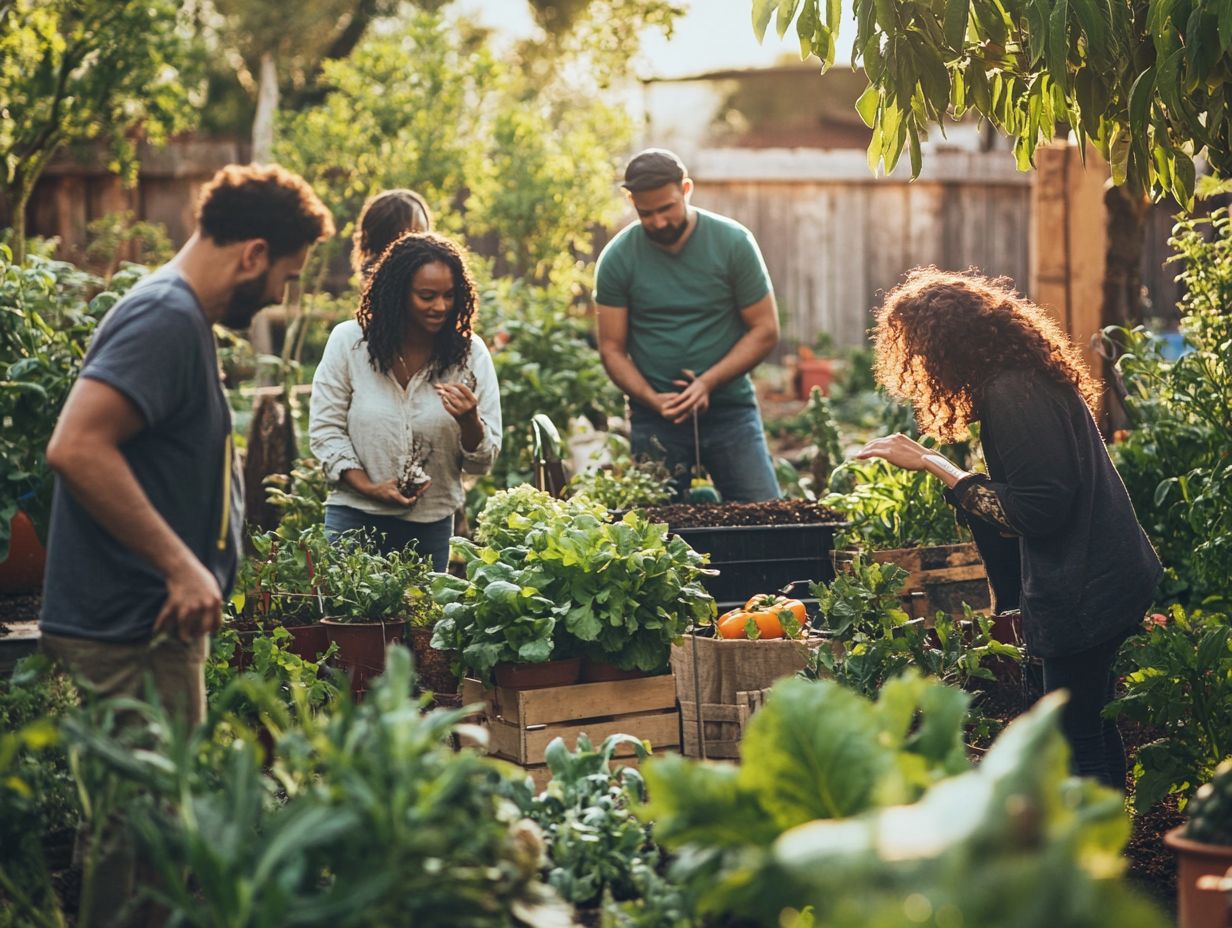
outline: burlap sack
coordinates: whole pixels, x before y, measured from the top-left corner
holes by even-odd
[[[827,639],[811,636],[806,642],[787,639],[745,640],[685,636],[682,645],[671,648],[671,664],[681,711],[683,751],[687,756],[715,758],[739,757],[738,746],[749,717],[761,705],[765,692],[776,680],[794,675],[806,666],[809,651]],[[702,725],[699,737],[697,705],[700,701]]]

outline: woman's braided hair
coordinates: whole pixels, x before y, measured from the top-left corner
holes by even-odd
[[[887,296],[877,312],[873,335],[875,376],[891,395],[913,404],[920,430],[944,440],[959,440],[977,417],[983,388],[997,374],[1008,369],[1031,370],[1058,384],[1073,388],[1094,413],[1098,408],[1100,386],[1088,369],[1079,350],[1047,312],[1015,292],[1009,280],[984,277],[973,270],[964,273],[944,271],[931,266],[914,268]]]
[[[409,321],[409,303],[413,279],[419,268],[432,263],[442,263],[450,269],[454,283],[454,301],[444,326],[435,336],[428,366],[429,376],[437,376],[468,358],[471,346],[472,322],[477,305],[477,290],[461,249],[448,238],[433,232],[404,234],[387,248],[366,282],[356,317],[367,341],[369,356],[375,370],[388,374],[400,354]]]

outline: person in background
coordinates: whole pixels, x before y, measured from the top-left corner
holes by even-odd
[[[486,474],[499,452],[502,426],[498,382],[486,345],[472,330],[478,295],[461,249],[450,240],[433,232],[405,234],[388,247],[368,277],[356,319],[339,324],[332,332],[314,378],[310,414],[310,446],[335,487],[325,502],[325,526],[330,537],[355,529],[376,533],[381,551],[401,550],[413,542],[438,572],[446,569],[454,514],[464,501],[461,474]]]
[[[366,279],[386,248],[405,233],[431,231],[433,223],[432,215],[423,197],[410,189],[399,188],[381,192],[370,197],[364,204],[356,222],[351,257],[352,269],[361,281]]]
[[[651,148],[639,153],[626,167],[623,186],[639,218],[612,238],[597,261],[595,291],[600,355],[610,378],[629,398],[633,456],[653,456],[656,443],[666,449],[666,465],[680,476],[676,490],[683,499],[697,452],[724,500],[757,502],[781,496],[749,372],[775,348],[779,334],[777,310],[769,275],[752,233],[734,220],[690,205],[694,185],[679,157],[669,151]],[[697,441],[692,419],[697,416]]]
[[[246,330],[258,309],[281,301],[287,283],[298,277],[311,244],[334,233],[330,215],[303,179],[275,166],[233,165],[220,170],[202,191],[196,212],[197,229],[173,260],[141,281],[110,310],[98,326],[45,453],[56,478],[40,624],[42,649],[68,670],[85,689],[101,697],[144,698],[150,683],[161,705],[180,723],[199,724],[205,713],[204,665],[209,634],[220,627],[224,598],[230,595],[241,545],[243,489],[233,455],[231,414],[221,381],[213,325]],[[110,924],[133,894],[135,863],[128,843],[118,838],[101,859],[92,897],[81,904]],[[146,925],[154,916],[147,912],[120,923]]]
[[[987,569],[998,613],[1020,608],[1027,651],[1042,659],[1044,691],[1069,690],[1062,722],[1076,772],[1124,789],[1127,760],[1118,730],[1101,715],[1115,687],[1114,660],[1123,640],[1140,628],[1162,573],[1158,557],[1138,522],[1128,494],[1106,450],[1093,415],[1100,393],[1079,352],[1048,314],[1012,290],[1005,282],[928,267],[912,270],[878,310],[874,332],[875,370],[879,382],[893,395],[913,404],[921,431],[944,440],[957,440],[977,420],[988,474],[967,473],[942,456],[899,433],[866,444],[856,458],[881,458],[896,466],[930,472],[945,483],[947,498],[971,530]]]

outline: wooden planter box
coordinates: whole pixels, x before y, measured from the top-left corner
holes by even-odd
[[[469,678],[462,683],[463,705],[483,704],[483,721],[489,729],[488,753],[524,767],[531,776],[538,791],[552,778],[544,757],[548,743],[561,736],[570,750],[575,750],[578,735],[585,733],[597,748],[609,734],[627,734],[650,742],[653,751],[680,749],[679,713],[676,708],[676,686],[671,674],[637,679],[522,690],[502,688],[486,689],[480,681]],[[624,766],[638,765],[633,747],[623,745],[615,754]]]
[[[910,548],[865,552],[866,556],[879,563],[893,563],[908,571],[908,576],[900,593],[905,611],[913,618],[923,618],[930,625],[937,611],[944,611],[956,617],[963,616],[962,604],[966,603],[975,611],[991,614],[991,602],[986,572],[974,543]],[[852,548],[834,551],[833,557],[836,570],[841,571],[849,566],[858,552]]]

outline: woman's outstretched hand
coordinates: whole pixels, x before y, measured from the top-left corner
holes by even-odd
[[[434,387],[447,412],[460,422],[469,419],[477,418],[478,399],[473,391],[463,383],[436,383]]]
[[[865,460],[873,458],[880,458],[895,466],[909,470],[923,470],[927,469],[923,456],[934,453],[916,441],[901,433],[897,433],[867,442],[854,457],[859,460]]]

